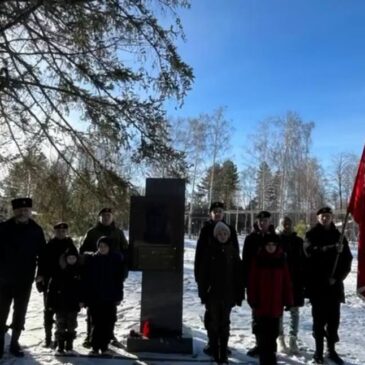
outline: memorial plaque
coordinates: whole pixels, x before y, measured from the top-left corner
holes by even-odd
[[[133,252],[135,264],[135,270],[146,270],[169,271],[175,271],[177,268],[177,260],[176,247],[171,245],[161,244],[150,244],[143,241],[136,241],[134,245],[134,250]]]

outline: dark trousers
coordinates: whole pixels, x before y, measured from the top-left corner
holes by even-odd
[[[44,320],[43,325],[44,323],[45,335],[47,341],[47,338],[50,342],[52,335],[52,329],[54,321],[54,316],[55,312],[51,309],[47,308],[46,304],[47,298],[47,294],[45,293],[43,293],[44,311]]]
[[[91,331],[92,327],[91,324],[90,311],[88,307],[87,309],[86,322],[87,326],[86,330],[87,334],[87,337],[90,341],[91,335]],[[118,306],[114,305],[112,310],[113,322],[113,326],[110,339],[111,341],[114,337],[114,331],[115,325],[117,321],[117,307]]]
[[[32,283],[18,284],[9,284],[5,283],[0,285],[0,335],[5,333],[6,323],[9,313],[12,301],[13,303],[13,313],[12,322],[11,326],[13,330],[20,332],[24,329],[25,319],[30,296],[31,291]]]
[[[90,305],[89,309],[91,324],[91,345],[94,350],[99,350],[104,351],[108,348],[108,344],[112,336],[115,321],[115,317],[114,310],[115,306],[114,303],[96,303]]]
[[[277,365],[276,356],[276,340],[279,334],[279,326],[280,318],[262,317],[254,316],[254,327],[253,329],[258,341],[259,353],[260,365]]]
[[[209,299],[206,304],[206,313],[205,318],[206,326],[208,334],[210,346],[212,347],[213,354],[219,352],[221,356],[225,356],[227,353],[227,348],[230,331],[230,315],[232,306],[225,301],[219,300]]]
[[[329,344],[333,344],[339,341],[338,330],[340,322],[340,309],[341,303],[337,300],[332,298],[323,297],[319,298],[311,298],[312,311],[313,323],[313,337],[319,341],[323,341],[323,338],[326,337]]]
[[[75,339],[76,335],[77,321],[77,316],[78,312],[74,311],[70,312],[56,312],[56,330],[55,334],[57,341],[64,341],[68,339],[72,340]]]

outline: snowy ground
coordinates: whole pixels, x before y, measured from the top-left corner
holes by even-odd
[[[87,357],[55,357],[52,351],[42,347],[44,333],[42,323],[43,310],[42,297],[37,291],[33,290],[29,306],[26,325],[26,330],[22,335],[20,343],[25,346],[26,356],[22,359],[16,359],[6,354],[0,364],[9,365],[63,364],[68,365],[74,364],[85,365],[93,364],[100,365],[104,364],[113,365],[119,364],[140,365],[146,364],[151,365],[211,363],[210,359],[201,351],[206,342],[206,335],[202,322],[203,308],[197,295],[197,290],[193,276],[193,264],[195,248],[195,241],[186,240],[185,245],[184,304],[184,324],[192,330],[194,342],[194,355],[172,355],[143,353],[137,355],[129,354],[122,349],[113,349],[120,357],[113,359],[99,359]],[[347,365],[365,365],[365,303],[356,296],[355,290],[357,262],[355,257],[352,271],[345,283],[347,296],[347,301],[342,308],[340,335],[341,341],[337,347],[340,354],[345,360]],[[231,318],[231,335],[229,345],[232,350],[231,364],[258,364],[257,360],[248,357],[244,354],[253,344],[250,326],[251,312],[246,302],[242,306],[233,310]],[[124,344],[130,329],[137,327],[139,319],[140,303],[141,274],[137,272],[131,272],[125,284],[125,300],[119,308],[116,332],[117,336]],[[301,355],[296,357],[279,355],[279,364],[299,365],[310,362],[314,344],[311,335],[311,322],[310,307],[308,303],[301,311],[300,338]],[[81,354],[87,354],[87,350],[80,346],[85,335],[85,311],[83,310],[79,315],[78,337],[75,344],[75,351]],[[9,335],[5,340],[8,344]]]

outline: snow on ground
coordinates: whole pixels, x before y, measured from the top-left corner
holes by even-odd
[[[37,291],[33,290],[29,306],[26,325],[26,329],[21,336],[21,344],[25,346],[26,356],[22,359],[17,359],[6,354],[0,365],[32,365],[45,364],[56,365],[60,364],[69,365],[75,364],[80,365],[117,365],[157,365],[176,364],[185,365],[197,363],[211,363],[210,359],[202,351],[207,339],[202,320],[204,309],[199,300],[193,274],[193,265],[195,249],[195,240],[185,240],[184,306],[184,325],[191,329],[194,341],[194,355],[174,355],[143,353],[137,355],[129,354],[122,349],[113,349],[120,357],[116,359],[105,359],[86,357],[55,357],[52,350],[42,348],[44,334],[43,327],[43,309],[42,296]],[[358,298],[355,293],[357,261],[354,256],[353,269],[345,283],[347,296],[347,302],[342,307],[340,334],[341,340],[337,347],[340,354],[345,360],[347,365],[365,365],[365,303]],[[257,360],[247,357],[244,353],[254,344],[250,326],[251,312],[245,301],[242,306],[233,309],[231,317],[231,335],[229,345],[232,350],[231,364],[258,364]],[[116,336],[125,344],[127,335],[132,328],[137,328],[140,314],[141,273],[131,271],[125,285],[125,298],[118,312],[118,321],[116,329]],[[294,357],[279,355],[279,364],[299,365],[309,363],[313,352],[314,342],[311,335],[311,327],[312,323],[309,303],[301,309],[300,338],[301,355]],[[85,309],[79,315],[78,336],[75,343],[75,351],[81,354],[87,354],[87,350],[80,346],[85,336]],[[9,342],[8,334],[5,341]]]

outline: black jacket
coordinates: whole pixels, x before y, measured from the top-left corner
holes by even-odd
[[[98,252],[91,255],[85,255],[85,266],[82,275],[82,302],[88,306],[100,303],[112,303],[121,301],[123,298],[123,292],[124,270],[125,265],[122,254],[110,251],[111,252],[107,255],[102,255]]]
[[[306,233],[305,248],[306,257],[305,266],[305,284],[306,296],[311,300],[325,296],[343,302],[345,301],[344,287],[343,282],[351,270],[352,255],[347,242],[346,238],[344,238],[342,251],[339,255],[337,265],[333,277],[336,280],[334,284],[330,285],[329,280],[331,277],[337,254],[338,254],[336,246],[340,238],[340,233],[332,222],[330,228],[328,231],[322,225],[318,223]]]
[[[200,268],[201,263],[206,254],[206,249],[210,242],[213,237],[213,232],[216,222],[210,219],[204,225],[201,230],[196,246],[194,265],[194,271],[195,281],[198,282],[198,275]],[[234,247],[239,255],[239,247],[237,235],[236,230],[232,226],[226,225],[230,228],[231,234],[230,239]]]
[[[286,255],[288,266],[292,284],[293,292],[293,300],[294,298],[293,306],[304,306],[304,261],[303,240],[299,237],[298,237],[296,232],[294,232],[287,234],[281,232],[279,235],[280,240],[280,244],[282,248]]]
[[[111,237],[113,241],[111,249],[117,252],[122,252],[124,256],[128,247],[128,243],[124,235],[123,231],[116,227],[114,222],[107,226],[102,224],[99,222],[88,231],[80,248],[80,253],[89,252],[97,252],[97,242],[100,237],[105,236]]]
[[[46,244],[44,234],[42,229],[34,220],[30,219],[28,223],[24,224],[16,222],[14,217],[0,224],[0,282],[11,283],[18,285],[31,285],[34,279],[37,262]]]
[[[122,254],[124,262],[127,263],[128,259],[128,242],[122,230],[116,227],[114,222],[107,226],[102,224],[99,222],[88,231],[80,248],[80,253],[82,254],[86,252],[93,252],[93,253],[97,251],[97,242],[101,236],[106,236],[112,238],[112,243],[111,250]],[[126,264],[124,266],[124,278],[127,278],[128,274],[128,265]]]
[[[244,296],[241,271],[241,263],[238,251],[234,242],[230,240],[223,244],[212,237],[206,244],[204,256],[202,257],[197,276],[198,292],[203,304],[210,300],[222,300],[231,305],[239,304],[240,306]]]
[[[49,280],[46,298],[46,308],[53,310],[55,312],[78,312],[79,310],[80,296],[81,284],[79,264],[69,265],[66,263],[64,255],[61,255],[59,259],[59,265],[54,271],[52,276]]]
[[[39,262],[37,275],[42,276],[47,284],[49,279],[59,267],[59,261],[63,253],[67,250],[74,250],[77,255],[77,250],[71,238],[67,237],[63,239],[59,239],[54,237],[47,243],[43,252],[40,257]]]

